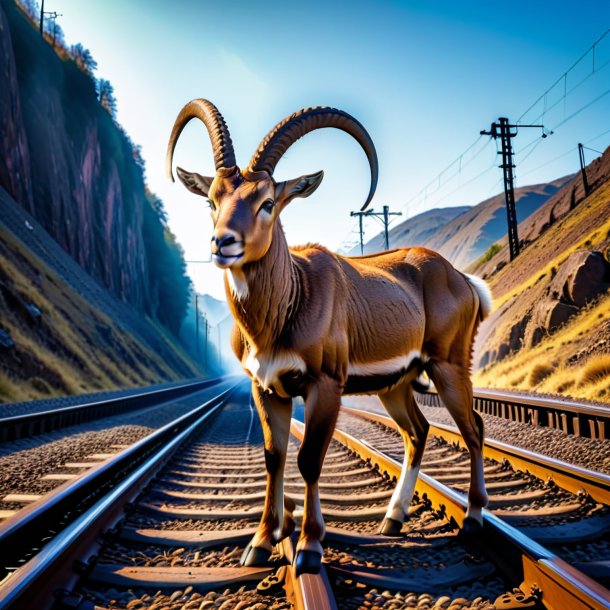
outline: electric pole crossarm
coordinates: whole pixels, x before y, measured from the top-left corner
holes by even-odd
[[[364,247],[363,240],[364,235],[363,226],[363,216],[369,216],[376,217],[382,221],[384,228],[384,240],[385,250],[389,250],[389,234],[388,227],[389,229],[390,216],[401,216],[402,212],[389,212],[390,207],[386,205],[387,206],[383,206],[383,212],[376,212],[372,209],[368,210],[364,212],[360,211],[350,212],[350,217],[359,216],[360,248],[361,254],[362,256]]]

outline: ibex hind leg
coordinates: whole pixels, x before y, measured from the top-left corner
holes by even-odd
[[[399,427],[404,442],[405,452],[401,473],[380,529],[381,534],[391,536],[399,536],[413,496],[426,441],[429,425],[415,401],[411,384],[407,382],[379,396],[381,401],[389,414]]]
[[[473,410],[473,393],[468,366],[447,362],[431,362],[429,365],[430,375],[434,382],[440,398],[452,416],[462,435],[469,451],[471,471],[468,498],[468,506],[463,528],[466,533],[474,533],[481,529],[483,523],[482,510],[488,503],[488,497],[485,486],[483,456],[483,421],[479,414]]]

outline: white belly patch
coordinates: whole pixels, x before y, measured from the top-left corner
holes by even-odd
[[[263,389],[268,390],[278,383],[280,374],[293,370],[305,373],[307,369],[304,361],[299,355],[294,352],[288,351],[272,355],[261,353],[251,350],[248,354],[244,366],[259,383]]]
[[[381,361],[361,363],[356,363],[350,362],[348,366],[348,375],[357,376],[364,376],[387,375],[395,373],[402,370],[407,370],[414,359],[421,357],[421,353],[417,350],[411,350],[408,354]]]

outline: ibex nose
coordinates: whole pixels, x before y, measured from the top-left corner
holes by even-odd
[[[239,240],[237,236],[231,233],[219,236],[214,236],[212,239],[212,253],[225,257],[229,257],[240,256],[243,252],[243,241]]]

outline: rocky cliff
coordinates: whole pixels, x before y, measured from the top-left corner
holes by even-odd
[[[181,256],[151,199],[145,191],[143,169],[134,156],[133,145],[98,101],[93,79],[69,58],[60,57],[40,36],[32,24],[11,0],[0,0],[0,185],[33,216],[79,264],[123,301],[164,323],[176,333],[186,307],[189,283],[180,271]],[[181,283],[168,293],[181,296],[168,304],[167,268],[159,268],[159,260],[172,263]]]

